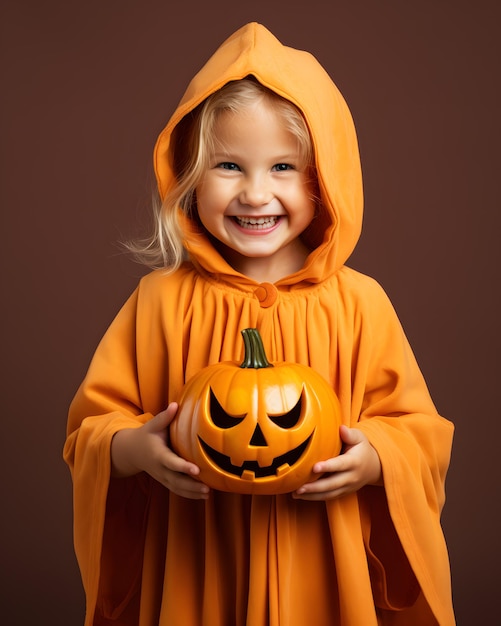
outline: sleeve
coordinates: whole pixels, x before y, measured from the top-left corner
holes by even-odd
[[[111,464],[110,448],[113,435],[121,429],[139,427],[153,416],[142,412],[135,356],[137,291],[135,292],[120,311],[98,346],[86,376],[70,407],[63,457],[71,471],[73,483],[74,509],[74,543],[87,600],[87,623],[92,625],[97,602],[99,613],[110,619],[116,618],[123,607],[131,605],[131,598],[138,589],[142,558],[148,498],[148,478],[144,475],[123,479],[110,479]],[[113,587],[106,588],[107,580],[113,580]],[[101,571],[107,572],[105,576],[100,575]]]
[[[421,591],[439,624],[451,624],[451,608],[450,571],[447,550],[440,522],[440,516],[445,500],[445,479],[450,459],[453,431],[453,424],[439,415],[432,401],[423,377],[391,303],[378,284],[373,282],[366,299],[357,357],[353,399],[358,422],[354,425],[364,432],[380,457],[385,488],[366,487],[360,497],[366,545],[376,601],[382,609],[397,610],[415,604]]]

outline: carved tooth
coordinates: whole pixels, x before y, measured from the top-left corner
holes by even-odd
[[[244,470],[241,476],[241,477],[243,480],[252,481],[255,479],[255,474],[253,471],[249,470]]]
[[[279,467],[276,472],[276,476],[280,476],[286,472],[290,469],[290,465],[287,463],[285,463]]]

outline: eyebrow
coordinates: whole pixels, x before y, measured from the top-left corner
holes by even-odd
[[[269,160],[275,162],[273,163],[278,163],[297,160],[302,158],[301,150],[296,153],[290,153],[279,155],[272,156]],[[245,160],[245,155],[234,153],[227,151],[218,151],[213,152],[212,157],[215,158],[219,158],[239,160]]]

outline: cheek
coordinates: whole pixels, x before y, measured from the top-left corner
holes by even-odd
[[[202,222],[206,220],[210,222],[215,218],[220,218],[225,212],[231,198],[229,186],[217,181],[210,181],[196,189],[197,207],[199,216]]]
[[[304,231],[310,224],[314,218],[316,209],[313,201],[309,200],[305,205],[305,209],[302,213],[301,220],[302,221],[301,226],[301,231]]]
[[[300,232],[304,231],[312,221],[315,215],[315,202],[305,189],[297,192],[295,196],[295,202],[293,205],[295,209],[292,215],[296,228]]]
[[[196,205],[198,216],[203,226],[210,232],[213,230],[219,216],[220,212],[218,204],[213,193],[212,187],[205,186],[196,190]]]
[[[316,201],[316,194],[314,185],[302,179],[295,181],[295,184],[285,186],[282,190],[281,198],[289,213],[295,220],[298,224],[300,223],[305,227],[309,224],[315,215]]]

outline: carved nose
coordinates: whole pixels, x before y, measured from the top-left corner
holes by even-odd
[[[259,425],[260,424],[257,424],[254,432],[250,441],[250,445],[263,447],[268,445],[263,433]]]

